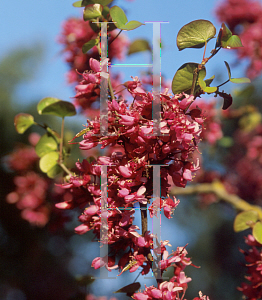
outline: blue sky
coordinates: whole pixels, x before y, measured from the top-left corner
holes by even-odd
[[[72,6],[73,0],[47,0],[43,1],[30,0],[20,1],[16,0],[14,1],[1,1],[0,19],[1,45],[0,58],[8,54],[9,51],[25,47],[33,47],[38,43],[44,44],[44,59],[33,81],[28,84],[24,84],[19,90],[19,98],[26,102],[31,101],[31,99],[40,99],[47,96],[54,96],[68,101],[74,94],[73,88],[68,86],[65,79],[65,74],[67,67],[60,54],[62,48],[56,41],[61,29],[61,23],[67,18],[73,16],[81,16],[81,10]],[[199,0],[170,1],[164,0],[160,1],[152,0],[132,1],[116,0],[114,3],[127,11],[128,20],[138,20],[142,22],[149,21],[166,21],[170,23],[161,25],[161,36],[163,47],[162,51],[161,66],[162,72],[167,78],[172,79],[177,69],[185,62],[201,62],[203,49],[187,49],[179,52],[176,46],[176,37],[177,33],[182,26],[191,21],[198,19],[206,19],[212,22],[215,26],[218,32],[220,25],[214,17],[214,9],[219,2],[214,0]],[[223,60],[230,62],[235,60],[234,54],[228,50],[222,50],[207,66],[207,77],[222,72],[226,75],[226,71]],[[152,25],[148,24],[128,33],[128,37],[132,40],[136,38],[145,38],[152,39]],[[143,63],[150,60],[150,53],[144,53],[139,55],[134,55],[127,59],[124,63]],[[121,68],[122,72],[126,72],[128,77],[135,74],[135,70],[129,68],[125,70]],[[236,74],[242,76],[241,70],[244,68],[232,72],[235,78]],[[208,49],[210,51],[214,43],[212,40]],[[16,66],[10,66],[12,69]]]

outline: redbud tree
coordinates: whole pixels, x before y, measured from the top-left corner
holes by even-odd
[[[44,132],[42,136],[31,136],[31,147],[20,149],[10,156],[8,162],[11,168],[20,172],[15,178],[16,190],[7,195],[7,202],[16,204],[22,211],[22,217],[35,225],[45,226],[53,210],[45,202],[48,186],[53,185],[53,190],[48,195],[53,201],[53,206],[62,210],[80,210],[79,224],[74,232],[81,235],[91,231],[100,246],[100,254],[93,258],[92,265],[98,275],[106,276],[110,273],[138,272],[136,282],[130,282],[116,291],[138,300],[171,299],[185,299],[189,283],[192,279],[185,274],[188,266],[196,267],[186,248],[187,245],[180,245],[170,251],[171,246],[169,240],[161,240],[160,229],[161,216],[170,220],[180,209],[178,195],[198,193],[205,204],[222,199],[238,210],[233,227],[237,232],[250,228],[253,232],[246,239],[246,243],[251,247],[249,251],[242,250],[248,264],[248,282],[239,287],[247,299],[260,299],[262,295],[262,209],[258,204],[245,201],[239,191],[233,190],[234,184],[217,173],[212,175],[204,171],[200,149],[201,142],[213,145],[224,136],[217,117],[216,100],[223,98],[223,116],[228,119],[234,112],[231,108],[233,97],[221,88],[228,82],[238,84],[251,82],[247,77],[233,78],[227,61],[221,64],[229,78],[217,85],[212,84],[215,76],[206,79],[206,68],[210,60],[219,59],[225,49],[235,49],[244,55],[245,51],[240,39],[234,29],[238,21],[230,22],[231,14],[224,18],[219,9],[219,15],[223,23],[218,31],[210,21],[201,19],[193,20],[178,31],[176,41],[179,52],[188,48],[201,49],[203,53],[202,61],[184,63],[174,74],[171,85],[154,72],[121,83],[119,76],[108,70],[116,57],[123,58],[123,52],[127,47],[131,53],[147,50],[155,52],[146,40],[137,40],[130,44],[124,36],[125,31],[135,30],[144,24],[138,21],[129,21],[125,12],[111,0],[83,0],[73,3],[75,7],[83,7],[83,19],[70,19],[65,22],[59,41],[63,46],[70,69],[67,75],[68,82],[74,85],[76,93],[73,102],[66,101],[51,97],[44,98],[37,105],[38,115],[52,115],[61,118],[61,131],[57,132],[49,125],[36,122],[32,115],[23,112],[15,116],[15,129],[21,134],[34,125],[40,127]],[[68,143],[65,139],[65,119],[76,114],[76,109],[87,118],[87,124]],[[257,159],[261,165],[261,126],[254,135],[248,147],[247,157],[242,158],[244,165],[249,160],[256,164]],[[92,151],[92,156],[77,159],[73,168],[68,162],[70,158],[69,144],[82,150]],[[141,287],[139,276],[155,278],[155,285]],[[214,102],[204,102],[201,98],[206,94],[214,96]],[[140,212],[141,222],[140,226],[135,225],[135,211]],[[202,294],[200,285],[198,294],[194,299],[210,299]],[[39,164],[40,173],[34,172],[31,168],[32,164]],[[214,46],[211,52],[207,54],[207,44]],[[239,142],[242,148],[245,144],[245,136]],[[257,75],[253,71],[252,65],[247,74]],[[234,1],[228,1],[228,5],[236,5]],[[199,184],[187,185],[193,180]],[[165,277],[166,270],[173,275]],[[239,162],[232,160],[236,167]]]

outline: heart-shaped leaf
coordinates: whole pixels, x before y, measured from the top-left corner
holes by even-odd
[[[59,153],[55,151],[52,151],[46,154],[42,157],[41,158],[39,164],[40,168],[42,172],[46,173],[52,169],[56,164],[57,166],[57,162],[59,158]]]
[[[236,217],[234,221],[234,230],[235,232],[239,232],[244,230],[250,228],[252,224],[254,224],[258,219],[258,214],[256,211],[252,211],[246,211],[239,213]]]
[[[229,28],[227,27],[225,23],[222,23],[222,25],[217,38],[216,44],[216,48],[219,47],[230,49],[234,49],[236,48],[243,47],[243,46],[240,39],[237,35],[233,35]]]
[[[261,221],[260,221],[256,223],[253,228],[252,233],[257,242],[260,242],[258,243],[262,244],[262,225]]]
[[[48,153],[52,151],[57,150],[58,145],[56,141],[53,136],[50,136],[52,135],[46,133],[46,134],[43,135],[38,142],[35,148],[35,150],[38,156],[41,157]]]
[[[172,83],[172,91],[174,94],[178,94],[186,91],[191,89],[193,82],[193,77],[195,69],[199,68],[197,63],[185,63],[179,68],[173,78]]]
[[[129,23],[125,13],[121,8],[117,6],[113,6],[110,10],[110,15],[114,23],[116,21],[115,26],[118,28],[122,30],[132,30],[139,27],[139,26],[144,25],[144,24],[138,21],[130,21]]]
[[[34,119],[34,117],[32,115],[24,113],[20,113],[16,115],[14,119],[14,123],[16,131],[20,134],[22,134],[30,127],[35,124]]]
[[[151,51],[151,48],[147,40],[143,39],[137,39],[135,40],[130,44],[128,52],[128,55],[135,53],[145,51],[149,51],[147,50]]]
[[[99,43],[99,39],[91,39],[91,40],[84,44],[82,48],[82,52],[85,54],[86,53],[96,45]]]
[[[63,118],[67,116],[72,116],[76,114],[76,112],[75,108],[73,104],[69,102],[60,100],[56,98],[50,97],[48,97],[43,99],[39,102],[37,106],[37,110],[40,115],[43,114],[48,114],[58,116]]]
[[[177,46],[180,51],[186,48],[202,48],[205,44],[207,42],[215,36],[216,32],[216,30],[213,24],[209,21],[200,19],[201,20],[196,20],[189,23],[183,26],[179,31],[177,37]]]
[[[84,8],[83,17],[85,21],[98,18],[99,17],[102,15],[103,7],[103,6],[97,3],[94,4],[90,4]]]
[[[231,49],[235,49],[241,47],[243,47],[242,43],[240,39],[237,35],[232,35],[224,44],[222,41],[222,47],[224,48]]]

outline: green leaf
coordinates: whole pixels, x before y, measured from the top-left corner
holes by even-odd
[[[180,51],[186,48],[202,48],[205,44],[205,42],[207,42],[215,36],[216,32],[216,30],[213,24],[209,21],[200,19],[201,20],[196,20],[189,23],[183,26],[178,33],[177,38],[177,46]]]
[[[78,284],[78,285],[83,286],[87,287],[86,286],[91,284],[96,280],[90,275],[79,275],[78,277],[77,275],[75,279]]]
[[[234,221],[234,230],[235,232],[239,232],[249,228],[258,220],[258,214],[256,211],[252,211],[252,210],[250,211],[246,211],[239,213],[236,217]]]
[[[28,128],[35,124],[34,119],[34,117],[32,115],[24,113],[20,113],[16,115],[14,119],[14,125],[16,130],[19,134],[23,134]]]
[[[103,7],[103,6],[97,3],[93,4],[90,4],[84,8],[83,17],[85,21],[92,20],[90,19],[95,19],[101,16],[102,15]]]
[[[57,164],[55,166],[50,169],[47,173],[47,176],[50,178],[54,178],[63,171],[61,167]]]
[[[244,47],[243,46],[240,39],[237,35],[235,35],[231,36],[224,44],[222,41],[222,47],[224,48],[231,49],[235,49],[240,47]]]
[[[116,22],[115,25],[118,28],[122,30],[132,30],[139,27],[139,26],[144,25],[146,25],[138,21],[130,21],[129,23],[125,13],[121,8],[117,6],[113,6],[110,10],[110,14],[113,21],[114,22]]]
[[[199,85],[204,92],[209,93],[214,93],[217,89],[217,87],[211,87],[207,86],[206,80],[205,82],[204,79],[206,75],[206,71],[207,70],[203,69],[201,70],[200,71],[198,77],[198,81]],[[212,79],[213,81],[213,78],[216,76],[213,76]]]
[[[128,52],[128,55],[130,55],[134,53],[145,51],[151,51],[151,48],[148,41],[144,39],[137,39],[135,40],[130,44]]]
[[[231,81],[233,83],[239,84],[246,83],[250,83],[251,82],[249,78],[243,77],[239,78],[231,78],[230,82]]]
[[[240,39],[237,35],[233,35],[229,28],[227,27],[225,23],[222,23],[222,25],[217,38],[216,44],[216,48],[219,47],[230,49],[234,49],[236,48],[243,47],[243,46]]]
[[[231,72],[229,64],[225,61],[224,60],[228,73],[230,82],[238,84],[245,83],[249,83],[251,82],[249,78],[244,77],[238,78],[231,78]]]
[[[85,54],[86,53],[96,45],[100,42],[99,41],[98,39],[91,39],[91,40],[84,44],[82,48],[82,52]]]
[[[96,3],[101,5],[104,6],[105,6],[111,3],[113,0],[83,0],[82,2],[82,6],[86,6],[92,4],[96,4]]]
[[[127,295],[127,296],[131,297],[141,286],[142,285],[138,282],[135,282],[130,284],[126,286],[125,286],[114,292],[115,293],[126,293]]]
[[[46,133],[46,134],[43,135],[38,142],[35,148],[35,150],[38,156],[41,157],[48,153],[52,151],[57,150],[58,145],[56,141],[53,136],[50,136],[52,135]]]
[[[43,114],[48,114],[58,116],[63,118],[67,116],[72,116],[76,114],[76,112],[75,108],[73,104],[69,102],[60,100],[56,98],[48,97],[43,99],[39,102],[37,106],[37,110],[40,115]]]
[[[78,1],[77,1],[72,4],[74,7],[83,7],[82,2],[82,0]]]
[[[180,93],[191,89],[193,81],[193,74],[195,69],[198,68],[198,64],[196,63],[185,63],[179,68],[173,78],[172,83],[172,91],[174,94],[178,94]]]
[[[258,243],[262,244],[262,225],[261,221],[260,221],[256,223],[253,228],[252,233],[257,242],[260,242]]]
[[[57,162],[59,158],[59,153],[55,151],[53,151],[46,154],[42,157],[41,158],[39,164],[40,168],[42,172],[46,173],[52,169],[56,164],[57,166]]]

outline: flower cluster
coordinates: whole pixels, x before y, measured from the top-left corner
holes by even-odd
[[[243,0],[227,0],[219,6],[216,11],[217,17],[222,22],[226,22],[231,30],[239,35],[240,38],[244,47],[237,48],[238,57],[241,59],[246,58],[250,58],[250,64],[247,70],[247,77],[254,78],[260,75],[262,70],[262,34],[261,30],[262,22],[262,6],[259,1]]]
[[[67,75],[68,81],[69,83],[73,83],[78,81],[80,77],[77,74],[76,70],[81,73],[87,70],[91,70],[91,67],[89,63],[90,58],[99,59],[99,54],[96,47],[93,47],[88,53],[84,54],[82,50],[83,45],[93,39],[97,38],[97,33],[95,28],[92,29],[89,22],[84,21],[83,19],[77,18],[70,18],[63,23],[63,29],[58,39],[59,43],[63,44],[64,48],[63,51],[66,55],[66,62],[70,65],[70,70]],[[122,60],[126,51],[127,47],[129,43],[126,37],[122,34],[116,39],[111,43],[118,33],[116,30],[110,32],[110,37],[108,41],[108,56],[111,60],[115,58]]]
[[[245,295],[247,300],[254,300],[262,298],[262,245],[258,243],[252,235],[248,235],[245,239],[246,244],[252,248],[247,251],[240,250],[245,256],[247,270],[248,276],[245,277],[250,283],[242,283],[238,289]]]

